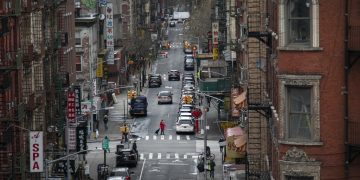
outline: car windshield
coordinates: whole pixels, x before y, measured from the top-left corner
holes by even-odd
[[[186,59],[186,63],[193,63],[193,59],[188,59],[190,58]]]
[[[192,124],[191,120],[179,120],[179,124]]]
[[[116,171],[116,170],[112,172],[112,175],[115,176],[128,176],[128,173],[127,172],[123,170],[121,171]]]
[[[169,92],[167,92],[163,91],[165,92],[161,92],[160,91],[159,96],[170,96],[172,94]]]

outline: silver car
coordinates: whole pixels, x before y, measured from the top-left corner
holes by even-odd
[[[172,92],[168,91],[160,91],[158,94],[158,104],[162,104],[166,103],[171,104],[173,103],[172,98],[172,94],[173,96]]]

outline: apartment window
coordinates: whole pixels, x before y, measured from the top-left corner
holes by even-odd
[[[288,139],[293,139],[312,140],[312,132],[311,109],[311,87],[287,87],[287,129]]]
[[[77,72],[81,72],[82,70],[81,56],[76,56],[76,70]]]
[[[290,176],[286,176],[286,180],[314,180],[314,178],[312,177],[304,177]]]
[[[310,44],[311,28],[311,21],[310,0],[288,0],[287,5],[287,11],[286,15],[287,20],[288,44],[305,44],[309,45]]]
[[[81,45],[81,38],[75,38],[75,45]]]
[[[279,7],[279,50],[300,50],[302,51],[307,50],[322,50],[319,46],[319,5],[318,1],[310,0],[280,0]]]
[[[320,138],[320,83],[321,75],[285,75],[278,75],[279,83],[279,93],[280,97],[279,106],[279,118],[281,126],[280,129],[280,143],[302,145],[321,145]]]

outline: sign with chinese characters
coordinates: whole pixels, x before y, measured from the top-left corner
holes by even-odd
[[[44,157],[43,150],[44,152],[43,141],[43,132],[41,131],[31,131],[30,134],[29,139],[30,137],[30,172],[43,172],[43,167]]]
[[[96,108],[96,103],[93,103],[91,108],[91,102],[89,101],[84,101],[86,102],[81,102],[81,108],[83,113],[85,114],[85,113],[93,111],[93,113],[97,113],[95,111],[97,107]]]
[[[109,52],[107,59],[107,64],[114,64],[114,41],[113,24],[113,4],[111,3],[107,3],[106,12],[106,45]]]
[[[75,100],[75,92],[70,90],[69,90],[67,94],[67,119],[69,123],[76,123]]]
[[[214,48],[217,47],[218,43],[219,33],[219,23],[217,22],[213,22],[212,25],[212,39],[214,47]]]
[[[76,150],[76,128],[74,127],[69,127],[68,130],[69,131],[68,138],[69,138],[68,143],[68,148],[71,150]]]
[[[219,50],[216,46],[216,48],[213,48],[213,60],[218,60],[219,58]]]
[[[76,130],[76,150],[77,152],[87,150],[87,127],[77,127]],[[86,151],[82,153],[82,154],[86,154]]]
[[[81,114],[81,87],[79,86],[74,86],[75,98],[75,106],[76,116],[81,116],[82,112]]]
[[[100,78],[103,77],[103,59],[101,58],[97,58],[97,66],[96,73],[96,77]]]

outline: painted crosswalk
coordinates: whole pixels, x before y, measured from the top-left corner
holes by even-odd
[[[176,140],[178,141],[183,140],[187,140],[187,141],[191,140],[195,140],[196,138],[194,136],[186,135],[176,135],[176,137],[175,137],[172,135],[159,135],[161,136],[153,135],[147,135],[144,137],[140,137],[135,140],[142,141],[159,140]],[[134,140],[136,139],[132,139],[131,138],[129,139]]]
[[[147,160],[158,159],[156,160],[163,159],[196,159],[199,157],[195,154],[197,153],[189,153],[185,154],[173,153],[141,153],[139,154],[140,160],[149,159]]]

